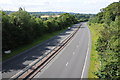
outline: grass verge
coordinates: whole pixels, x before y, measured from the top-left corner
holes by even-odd
[[[96,72],[100,67],[100,63],[98,57],[98,53],[95,48],[95,44],[100,35],[100,33],[99,33],[102,28],[101,26],[103,25],[93,24],[91,24],[91,26],[89,26],[90,31],[91,35],[92,44],[90,58],[90,65],[88,73],[88,78],[97,78],[97,76],[93,73]]]
[[[41,43],[42,42],[51,38],[52,37],[57,35],[62,32],[66,30],[67,28],[64,29],[59,31],[57,31],[49,34],[45,34],[39,38],[35,40],[30,44],[29,44],[19,47],[12,51],[12,53],[8,54],[6,54],[2,55],[2,60],[4,61],[22,52],[30,48],[31,48],[36,45]]]

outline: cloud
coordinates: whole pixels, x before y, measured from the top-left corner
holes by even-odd
[[[110,4],[110,3],[118,1],[119,0],[0,0],[0,7],[5,10],[18,10],[19,7],[23,7],[26,8],[27,11],[64,11],[71,12],[90,13],[95,13],[99,12],[99,9],[103,8]]]

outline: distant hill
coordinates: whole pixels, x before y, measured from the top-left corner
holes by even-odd
[[[54,12],[51,11],[47,12],[27,12],[30,13],[32,16],[44,18],[55,17],[59,17],[61,13],[62,14],[65,13],[69,13],[75,16],[80,22],[83,21],[88,21],[90,17],[92,17],[96,14],[86,14],[80,13],[66,12]],[[9,14],[13,12],[16,12],[14,11],[3,11],[8,14]]]
[[[54,12],[50,11],[48,12],[29,12],[30,14],[43,15],[58,15],[64,13],[69,13],[67,12]],[[13,12],[16,12],[14,11],[4,11],[5,13],[9,14]]]
[[[29,12],[30,14],[43,15],[59,15],[67,12]]]
[[[43,15],[59,15],[64,13],[77,14],[87,14],[85,13],[80,13],[68,12],[55,12],[50,11],[46,12],[29,12],[30,14]],[[9,14],[13,12],[16,12],[14,11],[3,11],[8,14]]]
[[[3,11],[7,14],[10,14],[11,13],[16,11]]]

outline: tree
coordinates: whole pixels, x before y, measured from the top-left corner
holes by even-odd
[[[120,52],[119,38],[120,34],[119,32],[120,30],[119,26],[120,24],[120,12],[118,8],[120,8],[120,2],[117,2],[113,3],[109,5],[107,6],[109,7],[104,8],[102,13],[103,14],[99,13],[92,19],[90,19],[95,21],[91,21],[89,22],[96,24],[94,23],[98,23],[100,24],[102,19],[102,22],[104,29],[101,30],[100,34],[101,34],[97,41],[96,47],[96,51],[97,50],[99,54],[99,58],[102,64],[100,69],[95,74],[100,78],[108,78],[112,80],[119,80],[120,76],[120,65],[119,61],[120,55],[119,56]],[[97,21],[94,20],[96,19]]]
[[[66,14],[62,14],[61,17],[57,18],[48,18],[48,20],[42,20],[42,19],[31,15],[26,11],[21,8],[19,8],[19,10],[8,15],[6,13],[2,12],[2,16],[3,20],[2,19],[3,31],[2,37],[3,45],[3,49],[2,47],[3,53],[6,49],[7,50],[11,49],[12,50],[20,46],[27,45],[25,44],[29,44],[35,40],[37,38],[39,38],[46,33],[51,33],[56,31],[59,30],[63,29],[76,22],[76,20],[74,16],[67,13]]]

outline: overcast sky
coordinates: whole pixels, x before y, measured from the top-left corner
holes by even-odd
[[[0,0],[0,9],[4,10],[8,10],[17,11],[19,7],[21,7],[25,8],[25,10],[30,12],[30,11],[32,12],[37,11],[35,12],[42,11],[40,12],[47,11],[55,11],[60,12],[58,11],[67,12],[84,13],[97,13],[101,10],[100,9],[105,7],[113,2],[117,2],[120,0]]]

